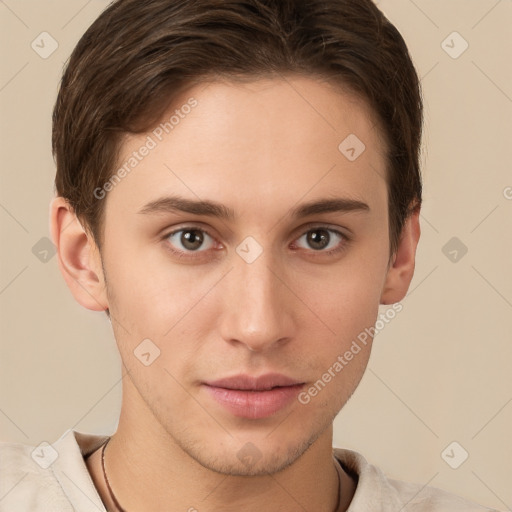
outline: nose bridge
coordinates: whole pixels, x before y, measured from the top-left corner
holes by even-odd
[[[292,327],[290,312],[287,308],[286,295],[286,289],[271,250],[262,250],[254,259],[254,251],[251,259],[246,255],[255,249],[250,247],[248,253],[239,252],[234,259],[234,267],[229,280],[222,326],[224,339],[231,342],[236,341],[245,345],[253,351],[261,351],[267,349],[274,344],[292,336]],[[242,243],[237,250],[248,249]]]

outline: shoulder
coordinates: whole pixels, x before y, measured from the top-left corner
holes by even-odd
[[[109,436],[84,433],[69,429],[53,444],[43,442],[36,446],[25,444],[0,442],[0,512],[45,512],[49,511],[70,512],[96,512],[105,510],[87,469],[84,457],[96,449],[107,440]]]
[[[387,478],[379,468],[371,464],[360,454],[354,451],[335,448],[334,453],[336,458],[348,473],[353,475],[357,482],[356,492],[349,508],[348,512],[359,512],[359,510],[372,510],[386,512],[401,510],[409,512],[454,512],[458,511],[471,512],[498,512],[493,509],[483,507],[456,495],[434,487]]]
[[[48,455],[44,453],[44,448],[39,448],[25,444],[0,442],[0,498],[0,512],[17,511],[15,512],[52,510],[69,511],[73,510],[65,496],[50,466],[45,468]]]

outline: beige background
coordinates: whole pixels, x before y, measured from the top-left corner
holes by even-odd
[[[422,78],[426,110],[423,166],[425,190],[421,238],[415,277],[401,313],[377,336],[368,370],[357,392],[335,421],[335,445],[358,450],[390,476],[440,487],[501,510],[512,510],[512,385],[511,368],[512,268],[512,179],[510,150],[512,127],[512,73],[510,64],[512,12],[511,0],[380,0],[379,5],[402,32]],[[87,311],[74,302],[59,273],[55,256],[43,264],[31,250],[48,233],[48,207],[53,191],[54,166],[50,149],[51,112],[62,67],[77,40],[108,2],[101,0],[6,0],[0,3],[3,63],[0,81],[1,135],[1,178],[0,201],[1,255],[0,290],[0,440],[36,444],[54,441],[68,428],[97,433],[112,433],[116,427],[121,395],[120,362],[106,315]],[[48,31],[60,46],[51,56],[44,60],[30,46],[42,31]],[[470,454],[458,469],[451,469],[440,454],[455,440]],[[470,44],[456,60],[446,53],[441,44],[455,30]],[[441,250],[455,236],[469,251],[454,263]],[[447,40],[452,52],[462,48],[462,40],[452,37]],[[461,447],[448,454],[457,462]]]

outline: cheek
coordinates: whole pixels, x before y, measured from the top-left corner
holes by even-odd
[[[308,385],[298,397],[299,403],[308,408],[313,416],[334,418],[348,400],[357,387],[365,371],[370,355],[372,343],[372,329],[378,313],[378,303],[375,299],[375,293],[372,286],[362,287],[359,280],[357,286],[351,286],[349,280],[342,284],[330,288],[323,298],[317,298],[316,303],[318,314],[329,328],[324,328],[316,333],[310,329],[309,339],[314,338],[315,344],[304,342],[304,355],[308,362]]]
[[[149,331],[139,333],[145,336],[151,335],[161,337],[190,309],[195,301],[199,300],[202,290],[207,283],[199,276],[193,280],[178,265],[171,263],[163,247],[142,248],[135,245],[118,243],[113,251],[106,255],[107,271],[109,292],[120,319],[131,327],[130,331],[149,329]]]
[[[157,353],[158,357],[151,366],[152,372],[146,372],[148,380],[168,379],[170,374],[162,375],[157,371],[159,367],[167,369],[178,378],[191,369],[197,361],[197,352],[208,335],[212,325],[216,325],[212,301],[213,295],[208,294],[218,280],[217,274],[213,273],[204,276],[194,275],[164,261],[162,255],[138,257],[131,251],[132,257],[120,259],[119,264],[107,269],[109,292],[109,303],[113,319],[112,324],[120,353],[126,366],[138,373],[143,369],[135,356],[142,350],[144,339],[150,353]],[[145,261],[144,265],[137,265],[137,261]]]
[[[363,375],[370,355],[373,327],[378,316],[380,292],[379,284],[383,275],[370,271],[367,266],[362,272],[356,269],[346,270],[323,282],[321,287],[311,287],[308,295],[303,287],[303,294],[315,315],[321,322],[304,321],[303,329],[310,334],[305,337],[304,351],[308,353],[309,369],[318,383],[317,389],[312,389],[310,398],[319,394],[317,403],[342,405],[354,390]],[[306,338],[315,339],[315,343],[308,346]]]
[[[373,271],[368,265],[362,268],[346,265],[340,265],[339,269],[332,269],[329,275],[310,277],[307,282],[303,281],[298,292],[314,313],[324,325],[326,334],[330,333],[335,339],[342,343],[355,336],[361,331],[375,322],[378,312],[381,291],[380,284],[383,279],[383,274],[379,271]]]
[[[306,386],[298,396],[298,402],[303,406],[315,410],[314,415],[322,418],[326,415],[333,420],[349,399],[357,387],[364,373],[370,354],[370,344],[360,344],[354,345],[332,359],[330,363],[320,368],[317,378]],[[350,354],[350,360],[346,357]]]

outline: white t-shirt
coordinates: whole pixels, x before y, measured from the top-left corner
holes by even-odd
[[[37,447],[16,443],[0,443],[0,512],[107,512],[95,487],[85,464],[84,457],[98,448],[107,440],[109,436],[84,433],[69,429],[53,444],[44,444]],[[479,512],[492,510],[471,503],[459,497],[436,488],[389,479],[376,467],[368,463],[364,457],[357,452],[335,448],[333,453],[342,466],[357,479],[357,488],[348,512],[444,512],[450,511]]]

